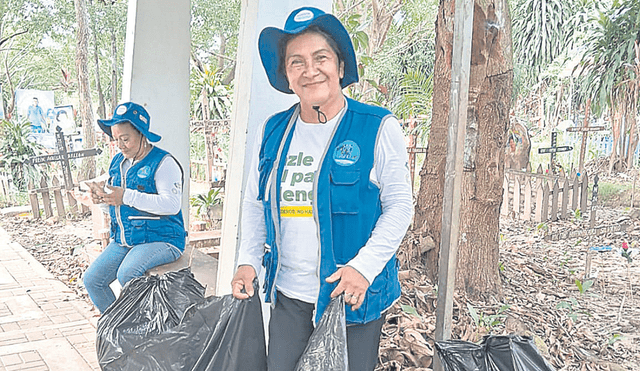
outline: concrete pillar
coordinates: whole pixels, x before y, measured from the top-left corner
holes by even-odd
[[[246,180],[246,175],[251,162],[250,154],[255,143],[255,137],[264,121],[272,114],[288,108],[298,100],[296,96],[281,93],[272,88],[269,83],[260,60],[257,47],[259,34],[264,27],[271,26],[282,28],[288,15],[292,10],[304,6],[313,6],[331,13],[332,0],[281,0],[277,1],[259,0],[242,0],[242,9],[235,81],[234,104],[232,114],[232,123],[230,152],[226,183],[226,190],[218,274],[216,296],[231,293],[230,283],[235,270],[236,257],[239,244],[242,196]]]
[[[188,228],[189,216],[189,129],[190,107],[189,73],[190,43],[190,0],[129,0],[127,24],[122,95],[121,101],[133,101],[144,106],[151,116],[150,130],[162,136],[162,140],[156,144],[161,148],[167,150],[178,160],[184,171],[184,184],[182,206],[185,223]]]

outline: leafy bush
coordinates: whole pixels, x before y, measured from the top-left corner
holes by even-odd
[[[191,207],[197,207],[197,214],[200,216],[208,217],[209,208],[223,203],[223,198],[220,192],[222,188],[211,188],[208,193],[198,195],[191,197],[190,201]]]
[[[25,120],[20,121],[6,120],[0,120],[0,168],[3,168],[11,172],[15,184],[19,190],[25,190],[29,179],[35,181],[40,173],[37,168],[31,165],[23,164],[27,158],[38,155],[44,152],[44,148],[35,142],[29,140],[29,135],[31,131],[29,122]]]

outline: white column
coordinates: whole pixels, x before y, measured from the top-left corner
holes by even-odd
[[[129,0],[122,95],[122,101],[132,101],[144,106],[151,116],[150,130],[162,136],[162,140],[155,145],[170,152],[180,163],[184,171],[184,184],[182,205],[183,213],[187,229],[189,220],[189,128],[190,106],[189,73],[190,41],[190,0]]]
[[[247,154],[252,152],[256,135],[262,123],[272,114],[288,108],[298,100],[296,96],[281,93],[272,88],[268,81],[258,53],[258,39],[260,31],[267,26],[273,26],[282,29],[286,19],[291,11],[303,6],[313,6],[331,13],[332,0],[282,0],[278,1],[256,0],[242,0],[242,9],[235,81],[234,104],[232,114],[232,123],[230,152],[226,184],[226,190],[217,284],[216,295],[223,295],[231,292],[230,283],[234,273],[240,234],[240,225],[242,198],[247,173],[251,160]]]

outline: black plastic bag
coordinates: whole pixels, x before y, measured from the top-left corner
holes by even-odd
[[[99,363],[103,370],[157,371],[182,370],[200,371],[211,370],[266,370],[266,351],[260,299],[257,295],[249,299],[239,301],[230,295],[204,298],[204,289],[195,279],[188,268],[177,272],[170,272],[162,276],[140,277],[131,281],[125,286],[119,299],[111,305],[99,320],[96,345]],[[257,280],[253,286],[257,293]]]
[[[445,371],[554,371],[553,367],[540,355],[531,337],[523,337],[515,335],[507,335],[503,336],[485,336],[480,345],[460,340],[436,341],[435,346]]]
[[[343,295],[332,299],[327,307],[320,320],[309,339],[306,347],[298,362],[294,371],[317,371],[321,370],[342,371],[349,371],[346,331],[346,322],[345,307]]]

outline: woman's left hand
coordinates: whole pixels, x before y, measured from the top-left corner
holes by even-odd
[[[345,303],[352,305],[352,310],[357,310],[363,303],[369,284],[368,280],[360,273],[355,269],[349,266],[346,266],[339,269],[326,279],[326,282],[333,283],[339,280],[337,287],[332,292],[330,297],[334,298],[345,292]]]
[[[114,206],[118,206],[123,204],[123,200],[124,188],[120,187],[116,187],[109,185],[105,186],[111,191],[110,193],[106,194],[102,197],[103,202],[109,205]]]

